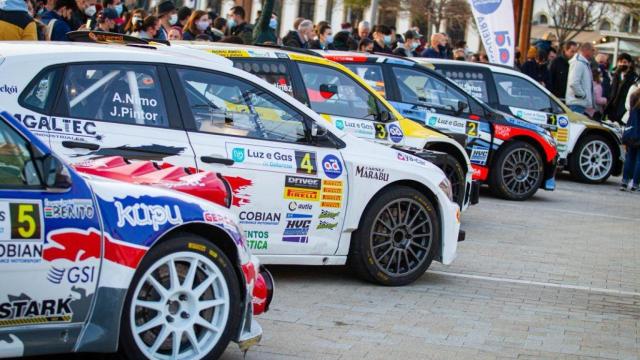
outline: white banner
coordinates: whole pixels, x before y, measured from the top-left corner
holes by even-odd
[[[514,22],[513,5],[512,0],[469,0],[477,26],[480,38],[482,39],[490,63],[513,66],[514,62],[514,50],[516,39],[515,40]],[[527,49],[524,49],[525,55]]]

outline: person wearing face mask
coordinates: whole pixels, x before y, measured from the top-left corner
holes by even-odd
[[[383,53],[392,54],[391,46],[392,42],[391,30],[386,26],[382,25],[375,26],[372,34],[374,42],[373,47],[373,52],[379,53]]]
[[[632,57],[628,53],[623,53],[618,56],[617,65],[613,74],[610,92],[609,101],[605,110],[609,120],[620,123],[623,123],[626,118],[624,116],[626,111],[625,104],[627,101],[627,97],[633,85],[638,81],[638,77],[634,70],[634,65]]]
[[[233,36],[237,36],[241,38],[245,44],[249,45],[253,43],[253,28],[250,24],[245,21],[245,9],[241,6],[233,6],[229,11],[227,15],[227,27],[229,31],[229,35]]]
[[[441,33],[436,33],[431,36],[431,40],[430,42],[431,46],[425,49],[421,54],[422,57],[433,58],[437,58],[446,59],[447,57],[446,50],[447,52],[446,44],[447,40]]]
[[[253,29],[252,37],[254,40],[255,44],[266,44],[275,45],[278,41],[277,31],[278,27],[278,17],[273,11],[273,2],[265,2],[265,5],[260,14]]]
[[[0,3],[0,40],[37,40],[37,28],[36,23],[32,16],[28,13],[26,3],[22,0],[7,0],[3,3]]]
[[[416,57],[417,55],[416,51],[415,51],[420,44],[419,36],[416,32],[412,30],[408,30],[404,35],[404,42],[399,44],[397,48],[393,50],[393,54],[396,55],[406,57]]]
[[[133,29],[135,28],[135,24],[141,24],[143,20],[147,15],[146,11],[143,9],[140,8],[136,9],[131,12],[131,16],[128,22],[125,24],[124,31],[125,34],[129,35],[134,31]]]
[[[309,45],[310,49],[335,50],[333,43],[334,39],[331,26],[327,24],[324,24],[319,26],[317,31],[318,39],[311,41]]]
[[[97,26],[96,30],[100,31],[109,32],[113,32],[115,28],[116,24],[115,22],[118,18],[117,13],[114,9],[108,8],[102,11],[97,17]]]
[[[168,33],[172,26],[176,25],[178,23],[178,19],[177,10],[173,2],[169,0],[166,0],[157,5],[155,14],[160,23],[160,27],[156,34],[155,39],[162,40],[168,40]]]
[[[77,7],[75,0],[56,0],[53,10],[45,12],[42,16],[43,23],[47,25],[46,34],[45,36],[46,40],[57,41],[70,41],[66,34],[72,30],[72,29],[69,23],[73,12]]]
[[[141,24],[137,24],[134,29],[134,32],[130,35],[133,36],[138,37],[142,39],[153,39],[157,38],[158,31],[160,33],[161,26],[159,21],[157,17],[152,15],[146,17]]]
[[[309,41],[313,39],[314,35],[313,28],[313,24],[311,20],[305,19],[298,25],[297,31],[290,31],[283,39],[283,45],[291,47],[299,48],[303,48],[307,49],[309,46]]]
[[[211,22],[206,11],[200,10],[195,10],[187,21],[183,30],[183,40],[195,40],[196,38],[211,41],[212,39],[210,32]]]
[[[357,51],[360,52],[373,53],[374,49],[374,41],[368,38],[364,38],[360,40],[358,44]]]

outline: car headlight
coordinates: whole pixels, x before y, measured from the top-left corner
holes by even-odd
[[[440,182],[439,186],[442,191],[447,195],[450,201],[453,201],[453,197],[452,188],[451,182],[446,178],[444,180]]]

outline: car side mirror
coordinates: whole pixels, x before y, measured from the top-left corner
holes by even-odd
[[[72,185],[71,175],[65,165],[57,158],[51,154],[46,154],[35,161],[40,171],[42,183],[49,189],[69,189]]]
[[[315,141],[326,138],[328,133],[327,129],[321,126],[314,122],[311,126],[311,135],[313,140]]]
[[[377,121],[384,123],[388,122],[392,120],[392,116],[390,112],[386,110],[381,110],[383,111],[379,112],[377,117],[378,117]]]
[[[320,91],[320,95],[325,99],[330,99],[337,94],[338,94],[338,88],[336,85],[330,84],[321,84],[319,89]]]
[[[457,108],[456,113],[459,114],[460,114],[468,108],[468,104],[465,102],[459,100],[457,103]]]

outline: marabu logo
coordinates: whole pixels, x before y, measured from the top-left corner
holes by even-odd
[[[14,85],[12,86],[4,84],[5,85],[0,86],[0,93],[5,93],[10,95],[17,94],[18,90],[17,86]],[[0,1],[0,5],[2,2],[3,1]]]
[[[179,207],[176,205],[173,206],[173,214],[169,205],[149,205],[141,203],[138,203],[125,207],[121,202],[117,201],[114,203],[118,213],[118,218],[117,227],[123,227],[128,224],[130,226],[146,226],[151,225],[155,231],[167,223],[174,225],[180,224],[183,222]]]
[[[389,174],[385,172],[385,170],[381,168],[365,166],[356,166],[356,176],[364,178],[385,181],[389,181]]]

